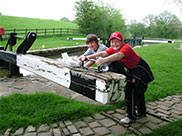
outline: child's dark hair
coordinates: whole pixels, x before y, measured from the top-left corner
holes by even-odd
[[[91,43],[89,42],[96,41],[94,42],[98,43],[98,37],[94,34],[89,34],[88,36],[87,34],[86,40],[86,44]]]

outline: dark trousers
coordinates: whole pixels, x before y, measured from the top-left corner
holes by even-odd
[[[137,85],[137,86],[135,85],[131,82],[127,82],[125,95],[127,107],[127,113],[129,118],[132,119],[136,119],[136,108],[137,106],[138,113],[141,114],[146,114],[145,98],[144,94],[147,89],[147,86],[143,84]]]
[[[109,65],[109,71],[111,71],[115,73],[124,74],[125,76],[125,70],[122,64],[121,64],[117,61],[113,62]]]
[[[132,119],[136,119],[136,112],[135,108],[137,107],[138,114],[143,115],[147,114],[146,113],[145,98],[144,94],[147,89],[148,85],[148,83],[154,80],[154,78],[149,66],[148,65],[141,57],[140,61],[136,67],[132,69],[126,71],[127,82],[125,91],[125,95],[127,107],[127,111],[128,117]]]

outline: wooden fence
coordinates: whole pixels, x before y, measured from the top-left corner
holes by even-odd
[[[31,29],[19,29],[13,28],[15,29],[6,29],[5,31],[5,35],[9,35],[9,33],[17,33],[19,35],[24,36],[28,33],[26,32],[34,32],[39,36],[55,35],[83,35],[79,32],[80,31],[76,29],[64,28],[51,28],[37,29],[39,28]]]

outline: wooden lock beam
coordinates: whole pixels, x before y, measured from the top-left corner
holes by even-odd
[[[28,55],[18,54],[17,57],[17,66],[41,76],[57,83],[83,95],[104,104],[111,103],[124,99],[124,90],[126,82],[126,78],[124,75],[111,72],[107,72],[99,73],[96,72],[92,69],[87,70],[85,69],[73,67],[67,65],[62,62],[48,58],[32,55]]]

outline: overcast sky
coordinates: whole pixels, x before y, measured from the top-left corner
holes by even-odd
[[[70,20],[74,20],[75,16],[74,18],[75,13],[74,6],[76,0],[25,0],[0,0],[0,12],[4,15],[27,17],[46,19],[51,19],[58,20],[63,17],[67,17]],[[105,2],[103,3],[108,3],[112,5],[113,7],[118,8],[120,9],[122,14],[123,14],[125,19],[127,19],[127,23],[130,20],[137,20],[138,22],[146,16],[150,14],[157,15],[163,11],[167,10],[167,11],[171,12],[176,15],[181,19],[182,18],[182,14],[174,5],[169,2],[173,0],[102,0]]]

